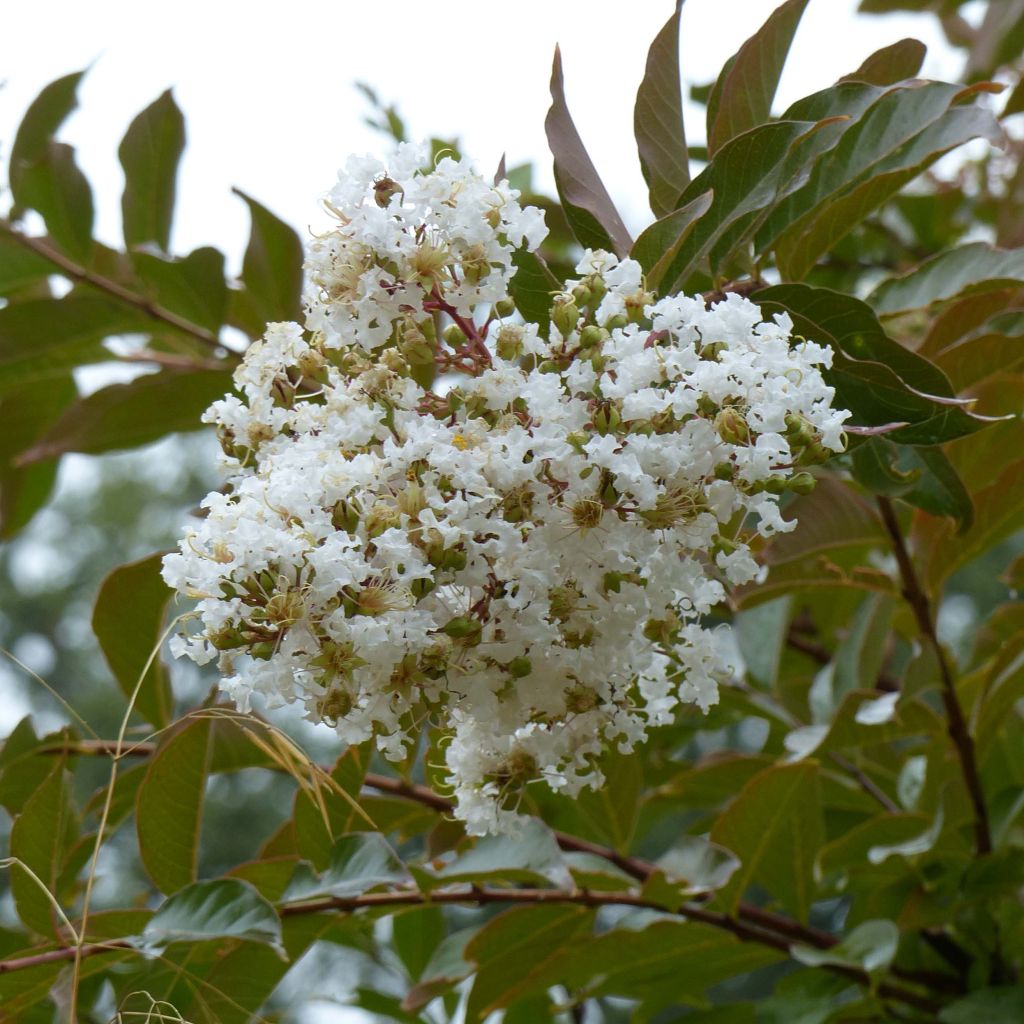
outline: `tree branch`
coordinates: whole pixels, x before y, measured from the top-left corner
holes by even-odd
[[[948,659],[935,631],[934,614],[928,596],[917,575],[892,503],[887,497],[879,496],[877,502],[883,523],[890,538],[902,581],[902,593],[914,615],[922,635],[937,657],[942,684],[942,697],[946,713],[948,733],[958,756],[962,774],[974,812],[975,847],[979,855],[988,854],[993,850],[987,807],[977,765],[973,741],[957,695],[955,681]]]
[[[598,908],[606,906],[625,906],[667,912],[665,907],[632,893],[528,888],[516,889],[488,888],[473,886],[467,889],[435,891],[426,893],[411,888],[347,897],[333,897],[279,905],[277,911],[281,918],[318,913],[352,913],[363,909],[430,905],[567,904]],[[790,943],[779,936],[704,908],[684,905],[675,914],[730,932],[741,941],[754,942],[774,948],[786,955],[791,954]],[[0,975],[51,963],[74,959],[77,947],[67,946],[23,957],[0,961]],[[930,1013],[937,1013],[942,1005],[928,997],[893,983],[883,982],[875,990],[881,995]],[[84,959],[107,952],[133,948],[131,941],[122,939],[80,946],[80,956]],[[827,969],[863,985],[871,985],[872,979],[865,970],[841,965],[823,965]]]
[[[216,351],[228,351],[216,335],[118,283],[77,263],[47,243],[44,239],[25,235],[5,219],[0,218],[0,230],[24,247],[34,252],[52,264],[63,275],[74,281],[88,285],[109,295],[121,302],[138,309],[151,318],[162,322],[189,336],[206,347]]]

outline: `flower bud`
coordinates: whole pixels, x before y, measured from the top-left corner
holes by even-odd
[[[736,475],[736,468],[734,464],[730,462],[718,462],[714,468],[714,475],[717,480],[730,481],[734,479]]]
[[[460,327],[455,324],[451,324],[444,328],[443,335],[444,340],[451,348],[458,348],[462,346],[466,343],[466,336]]]
[[[736,408],[728,406],[720,410],[715,419],[715,428],[720,438],[725,442],[740,445],[749,444],[751,439],[749,427],[743,415]]]
[[[560,294],[555,297],[551,312],[551,319],[561,334],[566,337],[575,330],[579,321],[580,314],[572,296],[568,294]]]
[[[800,495],[805,495],[810,493],[814,490],[817,481],[809,472],[801,472],[796,474],[788,480],[787,485],[788,489],[793,492]]]
[[[512,315],[516,310],[516,305],[513,299],[509,298],[505,298],[497,301],[494,305],[494,312],[500,317],[504,318]]]
[[[513,678],[523,678],[529,675],[532,670],[532,664],[530,659],[525,656],[519,656],[510,661],[507,666],[507,670]]]

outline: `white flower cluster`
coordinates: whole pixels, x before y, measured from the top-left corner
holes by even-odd
[[[234,378],[242,397],[227,397],[208,410],[230,461],[230,488],[205,498],[206,517],[164,561],[167,584],[200,600],[202,632],[176,640],[177,651],[203,663],[219,655],[224,689],[244,709],[255,692],[271,705],[297,701],[351,744],[373,737],[387,757],[401,759],[419,725],[430,722],[446,731],[445,754],[459,816],[473,834],[514,829],[523,786],[537,779],[568,795],[601,784],[599,756],[611,746],[627,752],[682,702],[712,705],[724,666],[721,637],[704,619],[732,585],[756,580],[760,571],[744,538],[793,528],[779,513],[779,495],[814,486],[805,469],[843,447],[842,420],[818,369],[832,358],[829,349],[791,337],[786,315],[764,323],[757,305],[733,293],[708,310],[703,299],[675,295],[653,301],[636,262],[589,251],[551,305],[550,324],[524,323],[509,296],[513,251],[537,249],[545,233],[539,211],[520,207],[506,181],[492,186],[464,163],[447,158],[425,173],[423,152],[403,146],[387,169],[371,160],[352,161],[329,199],[340,226],[312,246],[307,325],[275,324],[248,351]]]

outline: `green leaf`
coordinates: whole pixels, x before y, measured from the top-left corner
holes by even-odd
[[[657,290],[675,261],[677,254],[700,219],[712,206],[714,193],[710,190],[693,199],[684,206],[668,214],[652,224],[639,235],[630,255],[640,263],[644,271],[648,286]]]
[[[92,232],[94,216],[93,198],[89,183],[75,162],[73,147],[51,141],[44,155],[30,166],[24,168],[20,177],[20,196],[24,204],[38,211],[44,218],[48,232],[58,246],[81,263],[88,262],[92,249]]]
[[[709,193],[714,197],[711,205],[676,248],[675,254],[661,275],[662,292],[672,291],[703,265],[714,246],[729,251],[738,237],[755,222],[764,210],[771,207],[792,173],[787,157],[815,126],[805,121],[780,121],[760,126],[731,140],[716,155],[715,159],[692,181],[679,200],[680,207],[685,207]]]
[[[853,80],[879,86],[886,86],[918,76],[928,49],[925,44],[914,38],[905,38],[881,49],[870,55],[855,72],[843,77],[839,82]]]
[[[587,997],[614,995],[643,1000],[642,1020],[651,1020],[657,1011],[684,1002],[700,1001],[706,990],[724,980],[781,960],[784,956],[775,950],[740,942],[728,933],[702,924],[640,917],[608,931],[585,944],[579,942],[565,950],[562,958],[553,964],[545,979],[550,984],[561,983]],[[680,969],[682,965],[691,965],[692,969]]]
[[[498,835],[482,837],[475,846],[437,872],[437,877],[446,883],[460,881],[478,884],[498,880],[565,885],[569,879],[567,866],[551,830],[533,818],[523,828],[520,834],[514,837]]]
[[[867,300],[880,315],[890,315],[928,307],[933,303],[1005,288],[1009,286],[1018,287],[1024,282],[1024,249],[999,249],[986,242],[974,242],[941,252],[904,274],[888,278],[874,288]]]
[[[235,193],[247,203],[251,217],[251,234],[243,261],[242,278],[246,291],[239,296],[240,325],[253,336],[262,335],[265,325],[270,322],[301,321],[301,296],[303,277],[303,247],[298,235],[287,225],[259,203],[236,188]]]
[[[605,249],[626,257],[632,246],[632,239],[589,157],[569,112],[565,98],[560,50],[556,45],[553,63],[550,87],[552,102],[545,120],[545,129],[549,147],[554,158],[554,174],[559,197],[576,238],[583,247]]]
[[[946,535],[946,531],[936,531],[926,571],[929,588],[936,588],[951,574],[1013,534],[1024,525],[1024,462],[1018,461],[1010,464],[993,484],[974,494],[975,518],[972,528],[961,534],[954,544]]]
[[[891,196],[947,152],[975,138],[984,138],[996,146],[1002,142],[1002,131],[989,111],[978,105],[960,105],[961,92],[954,87],[933,83],[916,87],[895,89],[882,96],[866,113],[843,133],[837,145],[817,162],[806,185],[773,212],[758,238],[759,251],[766,251],[766,237],[772,237],[780,272],[793,281],[803,277],[817,259]],[[772,235],[768,225],[775,227],[797,214],[780,235]],[[897,105],[903,96],[909,97],[902,109]]]
[[[170,894],[196,880],[204,792],[208,768],[210,719],[197,718],[190,721],[181,729],[169,735],[151,758],[137,796],[136,819],[140,856],[144,867],[158,889]]]
[[[898,694],[886,694],[880,697],[875,689],[846,692],[830,723],[801,727],[786,736],[786,747],[797,757],[834,751],[843,752],[890,743],[895,740],[942,734],[943,720],[924,701],[907,699],[898,700]]]
[[[679,26],[682,0],[678,0],[675,11],[655,38],[648,51],[645,74],[638,90],[634,110],[634,132],[637,143],[642,173],[648,186],[650,206],[656,218],[662,217],[674,210],[690,179],[688,154],[685,137],[679,61]]]
[[[1010,1021],[1024,1019],[1024,988],[1014,985],[978,989],[941,1010],[938,1019],[944,1024],[980,1024],[984,1021]]]
[[[818,856],[818,872],[824,880],[837,875],[843,875],[853,869],[863,869],[869,866],[868,854],[871,849],[882,847],[895,847],[914,839],[929,827],[930,819],[926,815],[918,813],[902,813],[898,814],[881,814],[861,823],[822,847]]]
[[[232,387],[231,373],[226,370],[189,370],[165,369],[153,374],[144,375],[128,383],[109,385],[73,403],[31,448],[22,455],[19,462],[26,465],[70,452],[93,454],[145,445],[174,433],[205,429],[200,417],[214,400],[222,398]]]
[[[333,848],[329,865],[318,879],[308,871],[298,871],[285,893],[285,900],[291,902],[323,896],[355,897],[381,885],[393,886],[410,882],[410,874],[385,838],[380,833],[352,833],[337,840]]]
[[[707,116],[708,153],[713,157],[730,140],[769,120],[771,106],[792,41],[808,0],[787,0],[776,8],[765,23],[726,64],[709,97]]]
[[[156,254],[140,251],[134,254],[135,267],[155,302],[163,308],[216,335],[224,323],[227,307],[227,288],[224,275],[224,255],[213,247],[201,247],[181,259],[169,259]]]
[[[876,493],[899,498],[934,515],[956,519],[961,533],[969,529],[973,522],[974,510],[970,495],[946,455],[938,448],[898,446],[882,437],[868,438],[853,451],[851,463],[855,480]]]
[[[392,941],[398,956],[413,982],[419,980],[435,951],[445,936],[446,930],[443,913],[440,908],[427,906],[412,909],[395,915],[392,920]]]
[[[599,763],[606,782],[596,790],[585,790],[574,798],[574,809],[588,825],[586,833],[624,854],[629,852],[636,828],[643,788],[643,759],[635,754],[621,754],[616,751],[605,754]]]
[[[473,972],[473,965],[466,960],[466,946],[477,933],[477,928],[470,927],[454,932],[446,937],[437,947],[423,971],[420,981],[409,989],[403,1000],[403,1008],[412,1011],[420,1009],[438,995],[450,990]]]
[[[880,174],[913,167],[928,156],[951,146],[967,129],[976,128],[988,133],[997,130],[989,114],[978,107],[957,107],[962,87],[936,82],[911,82],[889,89],[847,81],[794,104],[782,117],[803,119],[842,118],[818,137],[823,150],[807,174],[806,167],[798,181],[799,185],[776,206],[757,232],[756,250],[764,254],[784,233],[794,240],[811,228],[816,217],[828,211],[839,197]]]
[[[6,296],[44,281],[57,270],[51,262],[19,241],[14,233],[5,231],[0,226],[0,296]]]
[[[19,205],[28,205],[21,195],[21,188],[25,170],[45,157],[51,140],[60,126],[77,105],[77,89],[85,71],[69,74],[47,85],[29,107],[17,131],[10,155],[9,178],[12,193]]]
[[[291,917],[282,921],[282,944],[287,956],[286,962],[274,948],[252,942],[238,942],[224,955],[219,957],[198,984],[195,999],[191,1007],[185,1007],[183,1015],[186,1021],[214,1021],[218,1024],[247,1024],[254,1020],[260,1020],[259,1011],[285,975],[307,950],[333,923],[327,916],[314,915],[309,917]]]
[[[820,949],[796,944],[791,951],[795,960],[808,966],[838,965],[862,969],[870,973],[882,972],[891,965],[896,955],[900,937],[899,929],[893,921],[880,919],[863,922],[848,933],[840,943],[828,949]]]
[[[71,367],[108,358],[108,352],[99,344],[104,338],[146,331],[150,325],[148,319],[139,312],[99,296],[70,295],[62,299],[42,299],[10,304],[0,310],[0,394],[33,381],[63,377]]]
[[[160,575],[163,553],[157,553],[113,570],[102,582],[93,610],[92,627],[109,666],[125,697],[129,699],[139,686],[135,710],[156,728],[161,728],[170,722],[173,706],[169,682],[157,650],[163,633],[165,613],[172,595]]]
[[[16,464],[20,454],[34,445],[61,411],[75,399],[77,392],[72,377],[68,375],[32,383],[0,395],[0,420],[5,425],[0,437],[0,540],[10,538],[26,525],[49,497],[56,478],[57,467],[54,463],[26,467]]]
[[[126,246],[130,249],[151,242],[164,252],[168,250],[174,208],[178,163],[185,145],[184,119],[169,89],[135,117],[131,123],[118,149],[118,155],[125,174],[125,187],[122,197],[123,232]]]
[[[516,270],[509,284],[509,290],[518,310],[528,322],[533,322],[540,326],[542,334],[546,334],[550,318],[550,310],[553,294],[561,290],[561,284],[538,255],[522,248],[513,252],[511,261]]]
[[[644,896],[660,903],[663,895],[659,892],[667,887],[675,898],[666,904],[672,909],[677,909],[684,897],[712,892],[725,886],[740,866],[740,861],[732,852],[700,836],[682,835],[676,839],[672,847],[655,862],[658,869],[644,887]]]
[[[58,880],[69,850],[77,835],[78,829],[64,758],[56,758],[51,771],[25,803],[11,827],[9,846],[11,857],[17,858],[35,873],[52,896],[57,899]],[[19,918],[29,929],[42,935],[60,937],[60,920],[56,915],[51,901],[33,878],[18,866],[12,866],[10,884]]]
[[[144,949],[157,951],[174,942],[201,942],[222,939],[240,939],[267,944],[283,953],[281,923],[273,906],[260,895],[252,885],[236,879],[221,879],[194,883],[171,895],[157,910],[142,932],[141,944]]]
[[[579,934],[590,931],[595,913],[585,907],[569,905],[516,907],[493,918],[474,936],[465,949],[466,958],[476,964],[477,972],[467,1005],[466,1018],[468,1022],[482,1022],[492,1011],[506,1006],[516,998],[536,990],[529,975],[541,971],[549,960],[556,958]]]
[[[764,688],[773,689],[777,681],[779,668],[788,630],[792,603],[790,598],[783,597],[735,614],[733,622],[733,628],[740,652],[749,674]]]
[[[836,652],[832,685],[834,697],[839,698],[857,689],[873,689],[886,658],[886,646],[896,605],[894,598],[883,594],[871,594],[862,602],[849,624],[847,634]]]
[[[949,380],[938,367],[888,337],[870,306],[854,297],[800,283],[771,287],[758,292],[758,303],[765,316],[785,309],[794,319],[794,333],[833,347],[833,366],[823,374],[836,391],[835,405],[852,411],[854,425],[877,426],[903,421],[909,425],[888,434],[890,440],[908,444],[937,444],[978,430],[986,421],[967,412],[954,395]]]
[[[817,765],[807,762],[771,767],[750,780],[716,821],[711,830],[712,841],[730,850],[740,858],[742,865],[728,885],[719,891],[717,898],[730,913],[734,912],[749,885],[756,882],[801,920],[806,920],[814,891],[813,868],[815,858],[824,838]]]

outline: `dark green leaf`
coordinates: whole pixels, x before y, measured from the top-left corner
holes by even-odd
[[[91,254],[94,211],[92,193],[88,182],[75,162],[73,148],[52,141],[41,158],[22,170],[20,192],[21,200],[43,216],[49,233],[58,246],[81,263],[87,262]]]
[[[122,197],[123,232],[126,246],[130,249],[148,243],[154,244],[164,252],[168,252],[175,197],[178,163],[185,144],[184,120],[169,89],[139,114],[131,123],[118,149],[119,158],[125,173],[125,188]]]
[[[544,123],[548,144],[554,158],[554,174],[559,197],[578,241],[585,247],[606,249],[625,257],[632,247],[632,241],[583,144],[567,107],[564,91],[560,49],[556,45],[550,86],[552,101]]]
[[[478,841],[477,845],[437,872],[437,877],[445,882],[464,881],[480,884],[494,880],[550,883],[561,885],[568,881],[569,875],[564,859],[551,831],[539,821],[530,820],[518,836],[486,836]]]
[[[436,949],[444,938],[446,930],[443,914],[440,908],[427,906],[413,909],[394,915],[392,939],[397,953],[413,982],[419,980]]]
[[[99,296],[71,295],[60,300],[43,299],[11,304],[0,310],[0,394],[31,381],[64,376],[70,367],[107,358],[107,351],[99,344],[104,338],[144,331],[149,327],[149,320],[139,312]]]
[[[13,195],[20,205],[27,205],[20,195],[24,171],[29,167],[46,156],[50,141],[60,126],[77,105],[77,88],[85,72],[76,72],[63,77],[47,85],[29,107],[18,129],[10,154],[9,181]]]
[[[31,930],[45,936],[60,936],[61,919],[55,913],[51,897],[56,898],[58,879],[69,849],[77,835],[77,821],[71,800],[70,785],[63,758],[56,758],[49,774],[26,802],[15,819],[10,834],[10,855],[25,864],[48,890],[50,897],[41,889],[39,883],[19,866],[11,866],[11,888],[19,918]]]
[[[684,206],[653,223],[639,235],[630,255],[641,264],[649,287],[656,289],[663,283],[666,274],[673,265],[677,254],[698,221],[711,207],[714,197],[713,191],[709,191],[693,199]]]
[[[648,53],[645,74],[638,91],[634,111],[634,131],[638,148],[642,173],[648,186],[650,205],[655,217],[662,217],[675,209],[679,197],[690,181],[689,164],[684,127],[679,60],[679,23],[682,0],[678,0],[675,11],[653,41]]]
[[[220,879],[192,884],[170,896],[157,910],[143,931],[141,938],[143,947],[152,950],[160,950],[174,942],[200,942],[229,938],[264,943],[281,950],[283,955],[281,923],[274,908],[248,883],[235,879]]]
[[[303,276],[303,248],[298,235],[287,225],[259,203],[236,188],[235,193],[245,201],[249,209],[252,223],[250,237],[243,262],[242,279],[246,291],[239,296],[240,325],[253,336],[261,335],[267,322],[301,321],[301,295]]]
[[[733,627],[739,649],[748,672],[759,684],[773,690],[777,680],[780,662],[786,639],[791,611],[791,600],[786,596],[738,613],[734,618]]]
[[[968,530],[973,523],[974,509],[970,496],[952,465],[940,448],[898,446],[882,437],[868,438],[852,452],[852,468],[857,481],[876,493],[899,498],[934,515],[947,516],[958,520],[960,532]]]
[[[1018,985],[978,989],[967,996],[945,1007],[939,1014],[939,1020],[944,1024],[980,1024],[984,1021],[1003,1021],[1007,1022],[1024,1019],[1024,989]]]
[[[158,553],[114,569],[103,581],[94,606],[92,626],[108,664],[126,698],[130,698],[138,687],[135,710],[156,728],[161,728],[170,721],[173,705],[169,682],[158,651],[164,628],[164,619],[171,592],[160,576],[162,554]]]
[[[9,233],[0,228],[0,296],[6,296],[43,281],[57,270],[52,263],[19,241],[13,232]]]
[[[754,223],[762,212],[771,206],[791,173],[786,158],[798,142],[814,129],[814,123],[781,121],[758,127],[728,142],[705,169],[689,185],[679,201],[680,207],[685,207],[709,193],[714,197],[711,206],[688,232],[661,276],[662,291],[671,291],[702,266],[712,248],[718,245],[727,250],[732,247],[732,241]]]
[[[796,945],[793,950],[794,959],[808,966],[837,965],[858,968],[873,973],[887,969],[895,957],[900,937],[898,926],[890,920],[873,920],[864,922],[852,929],[842,942],[826,950]]]
[[[318,880],[309,870],[298,872],[286,891],[285,899],[290,902],[322,896],[355,897],[381,885],[392,886],[409,882],[410,875],[385,838],[378,833],[364,833],[343,836],[334,844],[329,865]]]
[[[511,279],[509,289],[517,308],[526,320],[540,325],[542,335],[547,333],[553,294],[561,290],[561,284],[538,255],[521,248],[512,253],[512,263],[515,268],[515,273]]]
[[[109,385],[75,402],[64,413],[22,457],[20,463],[26,464],[55,457],[66,452],[97,453],[140,446],[161,439],[171,433],[204,429],[200,417],[213,401],[224,396],[232,387],[231,373],[226,370],[189,370],[165,369],[153,374],[147,374],[128,383]]]
[[[855,297],[798,284],[774,286],[758,293],[758,303],[766,316],[784,308],[794,319],[794,333],[833,347],[833,368],[824,374],[837,391],[835,405],[851,410],[855,426],[879,426],[900,421],[910,424],[889,434],[890,440],[910,444],[935,444],[968,434],[984,425],[985,421],[968,413],[954,397],[950,382],[938,367],[890,339],[869,306]]]
[[[813,864],[824,835],[816,765],[806,762],[773,766],[750,780],[716,821],[711,831],[711,840],[738,855],[742,866],[716,897],[732,913],[750,884],[757,883],[800,919],[805,920],[814,895]]]
[[[730,140],[769,120],[771,106],[792,41],[808,0],[787,0],[776,8],[758,32],[747,41],[725,66],[711,93],[708,104],[707,135],[709,152],[713,157]]]
[[[520,906],[491,919],[466,946],[465,957],[477,965],[477,974],[467,1003],[466,1018],[467,1022],[480,1022],[494,1010],[506,1006],[516,998],[536,991],[531,981],[531,975],[542,971],[546,963],[554,959],[583,932],[590,930],[594,914],[583,906]]]
[[[939,253],[903,275],[887,279],[876,287],[867,300],[881,316],[927,307],[932,303],[1012,286],[1019,287],[1024,280],[1024,249],[1001,250],[985,242],[975,242]]]
[[[1024,462],[1017,461],[1010,464],[994,484],[973,495],[975,519],[971,528],[961,535],[955,543],[939,534],[928,564],[927,575],[930,586],[936,587],[954,571],[990,549],[1024,525]]]
[[[216,335],[224,323],[227,305],[227,290],[224,274],[224,255],[216,249],[205,247],[195,250],[183,259],[168,259],[152,253],[138,251],[134,256],[135,267],[157,305]]]
[[[416,1010],[424,1006],[438,995],[451,990],[453,986],[473,972],[473,965],[466,960],[466,946],[477,933],[477,929],[469,927],[450,934],[438,945],[422,973],[421,980],[410,988],[403,1000],[403,1006],[410,1010]]]
[[[196,718],[168,737],[150,760],[146,775],[139,789],[136,808],[136,822],[141,860],[152,880],[161,891],[172,894],[196,879],[201,822],[209,753],[210,719]]]
[[[840,81],[854,80],[880,86],[888,86],[904,80],[916,77],[920,70],[927,52],[926,45],[914,38],[905,38],[881,49],[870,55],[856,71],[844,77]]]
[[[611,752],[601,759],[600,766],[606,781],[599,789],[582,791],[575,799],[575,809],[588,826],[587,832],[602,843],[606,843],[622,854],[628,854],[636,828],[643,787],[643,759],[633,754]]]
[[[63,408],[73,402],[77,394],[73,379],[68,375],[28,384],[0,396],[0,420],[5,425],[0,437],[0,539],[7,539],[24,527],[48,498],[56,478],[57,466],[53,463],[28,467],[16,466],[16,460],[22,452],[34,445]]]

